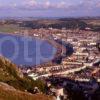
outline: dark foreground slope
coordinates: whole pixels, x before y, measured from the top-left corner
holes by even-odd
[[[0,83],[0,100],[15,100],[13,99],[18,100],[53,100],[51,98],[41,94],[34,94],[34,95],[27,92],[24,92],[17,90],[11,86],[8,85],[4,83]]]
[[[35,95],[32,94],[33,92],[34,87],[36,86],[43,92],[45,87],[44,83],[40,81],[34,81],[30,79],[27,77],[23,76],[23,75],[20,70],[16,67],[17,66],[13,64],[8,60],[2,57],[0,57],[0,100],[14,100],[12,99],[21,100],[41,100],[39,99],[44,100],[50,100],[50,98],[46,96],[37,94]],[[28,92],[25,92],[26,91]]]

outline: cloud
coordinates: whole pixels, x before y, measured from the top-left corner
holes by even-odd
[[[97,3],[100,3],[100,0],[80,0],[82,1],[78,4],[69,4],[67,1],[69,0],[59,0],[59,2],[54,2],[52,1],[51,3],[51,0],[44,0],[44,2],[39,2],[39,0],[25,0],[25,2],[23,6],[23,8],[27,9],[28,10],[49,10],[47,9],[51,10],[49,9],[54,10],[61,10],[59,9],[64,10],[71,10],[69,11],[75,10],[73,11],[78,10],[91,10],[95,8],[100,6],[100,4]]]
[[[100,9],[100,2],[96,4],[96,7]]]
[[[25,0],[23,4],[26,6],[37,6],[37,4],[38,4],[36,0]]]
[[[68,6],[66,2],[62,1],[58,4],[57,3],[57,8],[66,8]]]
[[[51,5],[50,1],[46,1],[44,4],[45,7],[47,8],[51,6]]]
[[[74,3],[76,4],[71,3],[73,4],[68,4],[70,3],[66,2],[70,0],[57,0],[60,2],[54,2],[51,0],[41,0],[42,1],[44,2],[40,2],[40,0],[26,0],[21,0],[24,2],[18,3],[14,2],[16,3],[12,3],[9,5],[3,5],[1,4],[3,9],[3,7],[6,8],[6,7],[10,9],[12,8],[16,8],[17,10],[17,8],[21,10],[25,10],[23,9],[28,10],[49,10],[47,9],[51,10],[49,9],[54,10],[58,10],[56,9],[61,10],[59,9],[64,10],[78,10],[82,9],[83,10],[87,10],[85,9],[89,10],[93,9],[97,7],[100,7],[100,0],[80,0],[82,1],[78,4]]]
[[[55,10],[55,14],[65,12],[64,14],[71,14],[69,15],[73,14],[73,15],[78,13],[88,15],[86,14],[94,13],[98,13],[96,12],[100,11],[100,0],[80,0],[80,2],[76,3],[71,2],[74,0],[71,1],[69,0],[18,0],[22,2],[18,3],[20,2],[14,2],[7,5],[5,4],[1,4],[0,2],[0,10],[9,10],[7,9],[13,10],[17,10],[15,11],[19,10],[23,12],[25,11],[29,12],[32,11],[30,12],[34,11],[32,12],[38,11],[45,12],[49,11],[47,12],[54,12]]]
[[[54,2],[56,3],[49,1],[51,0],[44,0],[44,2],[39,2],[36,0],[25,0],[24,4],[23,2],[23,7],[27,8],[28,9],[34,9],[32,10],[37,9],[41,10],[39,9],[43,10],[54,9],[54,10],[57,9],[63,9],[67,7],[68,6],[66,2],[61,0],[60,2]]]

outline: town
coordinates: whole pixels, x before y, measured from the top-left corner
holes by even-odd
[[[0,100],[100,100],[100,0],[0,0]]]
[[[26,76],[30,78],[34,81],[41,80],[45,83],[46,86],[45,91],[46,94],[54,97],[54,100],[66,100],[72,98],[72,100],[77,100],[78,96],[79,97],[83,100],[88,99],[86,100],[91,100],[91,98],[99,98],[99,97],[100,88],[99,90],[100,79],[100,32],[98,31],[94,31],[89,27],[88,26],[83,29],[78,28],[74,29],[67,29],[66,27],[58,28],[54,28],[51,26],[52,27],[42,28],[44,27],[35,28],[19,27],[18,30],[14,30],[14,32],[8,32],[8,34],[16,35],[25,36],[47,41],[50,44],[56,48],[56,52],[52,60],[42,64],[32,66],[22,65],[18,65],[19,70]],[[19,25],[23,25],[24,22],[22,21],[13,21],[12,19],[11,23],[9,20],[8,25],[13,23]],[[2,19],[1,24],[5,26],[7,23],[7,21],[3,20]],[[36,86],[34,90],[36,94],[37,92],[38,94],[39,90]]]
[[[51,38],[55,41],[60,40],[64,42],[65,50],[62,45],[62,53],[59,54],[63,55],[68,52],[67,48],[65,45],[70,43],[71,44],[70,48],[74,50],[73,51],[71,54],[72,55],[64,55],[67,56],[63,58],[59,64],[55,63],[51,63],[51,62],[48,64],[39,65],[35,67],[30,68],[22,69],[23,73],[27,74],[30,77],[34,80],[41,79],[45,80],[48,83],[52,85],[57,81],[56,86],[55,84],[55,89],[51,90],[53,92],[57,90],[58,94],[59,95],[63,95],[64,97],[64,86],[68,87],[67,86],[68,84],[72,84],[73,88],[76,88],[76,91],[79,87],[80,86],[76,86],[75,82],[79,82],[78,84],[82,87],[84,91],[87,87],[87,93],[88,93],[94,90],[98,89],[98,84],[96,89],[95,84],[97,84],[97,82],[100,82],[100,53],[99,49],[100,43],[100,33],[98,32],[93,32],[88,29],[90,28],[86,28],[86,30],[67,30],[63,28],[62,30],[49,28],[50,29],[44,29],[42,28],[40,29],[31,30],[30,34],[28,35],[38,38],[47,39],[47,37],[51,39]],[[91,81],[95,83],[93,85],[86,85]],[[94,82],[93,80],[94,77],[97,80]],[[88,88],[90,87],[91,89],[89,90]],[[23,33],[26,32],[25,30]],[[60,44],[63,45],[63,44],[64,43]],[[66,48],[66,53],[65,51]],[[85,81],[85,85],[84,83]],[[93,87],[94,85],[94,89]],[[58,87],[60,88],[57,88]],[[59,91],[61,92],[58,92]]]

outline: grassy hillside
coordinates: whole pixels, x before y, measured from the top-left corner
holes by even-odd
[[[31,29],[29,28],[33,29],[46,28],[51,28],[49,27],[60,29],[64,28],[69,29],[78,29],[76,28],[83,30],[87,27],[89,27],[94,31],[100,31],[100,18],[97,19],[93,18],[86,18],[88,19],[82,18],[62,18],[60,19],[47,19],[31,20],[24,20],[20,21],[14,20],[5,20],[5,23],[2,23],[0,20],[0,32],[13,33],[17,31],[20,31],[25,29],[23,28],[27,29]]]
[[[30,21],[23,21],[20,25],[21,27],[34,28],[32,29],[45,28],[51,28],[49,27],[60,29],[64,28],[69,29],[78,29],[76,28],[84,29],[87,25],[84,21],[78,20],[65,20],[61,19],[59,20],[44,20]]]
[[[40,100],[39,97],[40,96],[35,96],[39,98],[38,99],[32,98],[34,97],[36,97],[32,95],[31,97],[27,96],[30,93],[34,93],[33,92],[34,87],[38,87],[43,93],[45,89],[45,86],[43,82],[39,80],[38,81],[34,81],[25,76],[23,76],[21,72],[17,67],[15,64],[13,64],[8,60],[6,58],[0,57],[0,83],[3,82],[3,83],[7,84],[15,89],[12,89],[13,91],[10,90],[8,89],[10,88],[6,88],[6,86],[8,87],[7,85],[3,86],[0,84],[0,97],[0,98],[4,98],[3,99],[4,100],[14,100],[10,98],[16,98],[16,100],[35,100],[33,99],[38,100]],[[31,99],[21,99],[24,98],[22,97],[27,98],[29,97]],[[28,93],[25,93],[24,95],[24,91],[27,91]],[[49,100],[47,99],[42,99],[45,100]],[[40,98],[42,98],[41,95]],[[12,92],[14,91],[15,91],[16,92]],[[22,92],[17,92],[20,91]],[[2,100],[2,99],[0,99],[0,100]],[[10,99],[7,99],[8,98]]]
[[[25,92],[24,92],[17,90],[10,86],[4,83],[0,83],[0,100],[52,100],[52,98],[41,94],[35,94],[35,95]]]
[[[0,23],[0,32],[9,33],[14,33],[19,31],[23,29],[22,27],[18,27],[20,26],[18,25],[14,23],[15,24],[7,24],[1,25]]]
[[[19,68],[15,67],[17,66],[13,64],[8,60],[6,58],[0,57],[0,81],[6,82],[10,80],[15,80],[16,78],[20,78],[21,74],[20,70],[17,69]]]

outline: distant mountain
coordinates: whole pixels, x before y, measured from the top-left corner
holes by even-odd
[[[23,21],[20,25],[20,27],[24,27],[36,29],[43,28],[51,28],[52,27],[53,28],[60,29],[64,28],[69,29],[77,29],[77,28],[81,29],[85,29],[87,26],[87,25],[84,21],[75,19],[58,19],[54,20],[50,19],[49,20],[45,19],[46,20],[37,20],[27,21]]]
[[[81,19],[80,20],[86,19],[84,20],[89,19],[93,19],[91,20],[96,19],[100,19],[100,16],[94,17],[86,16],[88,17],[69,17],[59,18],[59,20],[68,20],[79,19],[77,20]]]

